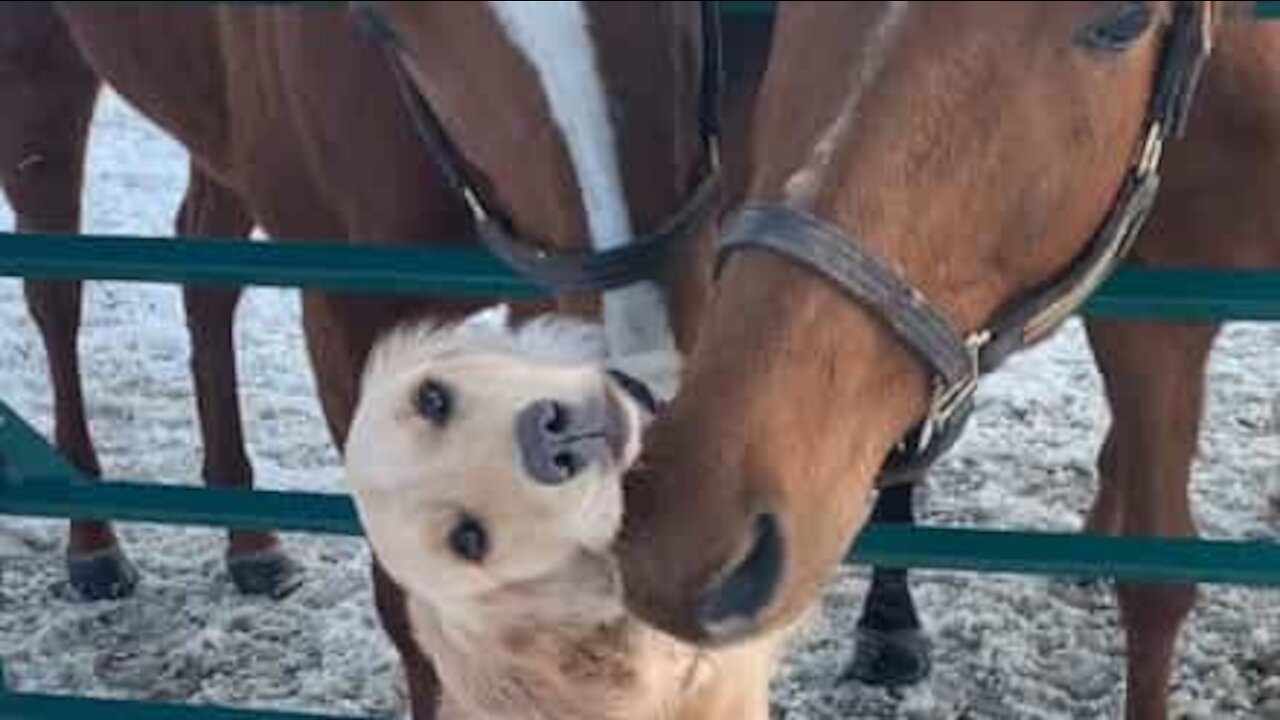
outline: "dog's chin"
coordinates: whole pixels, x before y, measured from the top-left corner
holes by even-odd
[[[574,626],[597,625],[616,621],[625,614],[621,575],[613,558],[606,554],[582,550],[564,567],[548,575],[509,585],[486,595],[483,604],[486,613],[508,625],[547,624]]]

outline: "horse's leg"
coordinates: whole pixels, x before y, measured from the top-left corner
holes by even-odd
[[[1113,422],[1099,456],[1100,490],[1086,526],[1092,531],[1133,536],[1185,537],[1196,533],[1189,507],[1188,486],[1202,409],[1205,367],[1217,326],[1103,322],[1088,323],[1090,341],[1105,381]],[[1127,644],[1127,718],[1147,720],[1164,720],[1175,646],[1180,626],[1196,601],[1195,585],[1118,582],[1117,593]]]
[[[929,644],[923,634],[910,589],[908,569],[874,567],[871,583],[857,628],[857,640],[854,656],[843,675],[870,685],[885,686],[901,686],[915,683],[925,678],[930,670]],[[924,473],[911,483],[891,486],[880,492],[873,508],[871,522],[914,524],[913,502],[916,483],[924,481]]]
[[[204,454],[202,476],[207,487],[253,488],[253,472],[246,450],[238,398],[233,329],[235,311],[243,289],[238,287],[190,287],[184,287],[184,302],[192,350],[191,360]],[[302,571],[281,549],[274,533],[231,529],[226,560],[230,576],[240,592],[282,598],[301,585]],[[239,240],[248,237],[255,223],[240,197],[199,170],[192,163],[187,192],[175,221],[178,236]]]
[[[409,708],[408,718],[412,720],[434,720],[441,701],[443,688],[433,665],[414,640],[408,612],[403,591],[389,577],[377,559],[373,556],[371,565],[375,607],[386,633],[400,657],[408,694]]]
[[[28,4],[6,12],[4,29],[0,29],[0,134],[0,180],[15,214],[17,232],[69,234],[79,233],[84,159],[88,131],[100,82],[78,54],[67,31],[48,4]],[[54,399],[54,441],[59,452],[86,476],[99,477],[101,468],[89,434],[77,353],[77,341],[81,318],[82,283],[78,281],[30,281],[24,284],[27,303],[45,348]],[[131,594],[139,575],[121,550],[112,526],[106,522],[72,519],[66,559],[70,585],[86,600],[115,599]]]

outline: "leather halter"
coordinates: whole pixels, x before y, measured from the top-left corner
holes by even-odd
[[[655,279],[662,273],[673,246],[694,236],[703,226],[719,200],[722,178],[719,150],[719,100],[723,78],[719,10],[716,2],[701,2],[702,68],[699,104],[699,130],[704,149],[704,176],[683,205],[653,232],[606,251],[552,251],[517,236],[486,202],[474,182],[469,179],[466,163],[449,138],[437,114],[415,86],[403,59],[409,50],[377,8],[365,2],[351,2],[350,7],[365,32],[385,54],[402,100],[408,109],[415,128],[443,179],[465,201],[483,245],[514,270],[545,290],[558,293],[598,292]]]
[[[1062,275],[1032,291],[981,328],[962,336],[917,288],[877,258],[862,242],[808,213],[779,204],[747,205],[730,220],[719,240],[716,275],[733,252],[749,249],[771,251],[829,280],[853,300],[873,311],[933,371],[932,394],[926,415],[890,453],[877,480],[880,487],[912,482],[956,442],[972,411],[973,399],[980,377],[998,367],[1012,353],[1048,335],[1077,310],[1123,259],[1150,212],[1159,184],[1158,168],[1164,140],[1183,135],[1197,84],[1210,51],[1212,8],[1209,2],[1176,2],[1164,43],[1146,119],[1142,144],[1108,215],[1087,246]]]

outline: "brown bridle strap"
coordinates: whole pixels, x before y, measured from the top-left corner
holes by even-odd
[[[415,129],[445,182],[464,200],[476,226],[481,244],[515,271],[547,291],[559,293],[601,292],[659,278],[675,245],[695,235],[704,226],[719,203],[722,178],[719,150],[719,99],[724,77],[718,2],[700,2],[703,56],[698,119],[704,150],[704,176],[683,205],[654,231],[607,250],[554,251],[518,236],[507,221],[494,212],[469,176],[468,166],[452,142],[434,110],[417,89],[404,62],[406,46],[377,8],[367,2],[351,2],[350,8],[364,32],[384,54]]]
[[[478,234],[486,248],[518,273],[550,291],[565,293],[583,293],[614,289],[654,278],[664,269],[673,249],[679,242],[696,234],[707,222],[720,197],[721,175],[718,170],[707,174],[683,206],[654,232],[631,242],[608,250],[550,251],[515,238],[498,219],[486,215],[477,219]]]
[[[1010,354],[1048,335],[1076,311],[1123,260],[1149,214],[1159,186],[1158,168],[1165,139],[1183,134],[1194,94],[1210,50],[1212,3],[1177,2],[1165,38],[1145,124],[1144,138],[1109,213],[1087,246],[1063,274],[1018,300],[990,323],[963,336],[922,293],[871,253],[865,244],[811,214],[785,205],[747,205],[728,221],[718,243],[717,276],[732,253],[749,248],[773,252],[825,278],[856,302],[873,311],[930,370],[933,378],[931,401],[924,418],[891,452],[878,478],[880,487],[914,480],[956,441],[969,416],[980,376],[997,368]]]
[[[1146,134],[1108,216],[1085,252],[1075,260],[1064,275],[1024,297],[990,324],[989,337],[980,354],[980,365],[983,372],[997,368],[1012,353],[1047,336],[1076,311],[1123,260],[1146,221],[1156,197],[1160,181],[1158,170],[1165,140],[1184,136],[1194,95],[1211,49],[1213,2],[1177,2],[1164,47],[1147,120]]]
[[[944,386],[960,388],[976,375],[977,358],[967,342],[958,335],[949,321],[930,305],[922,294],[881,261],[860,241],[808,213],[784,205],[747,205],[735,213],[724,229],[720,241],[719,263],[726,262],[733,250],[749,247],[771,251],[803,265],[808,269],[831,280],[838,289],[869,308],[930,366]]]

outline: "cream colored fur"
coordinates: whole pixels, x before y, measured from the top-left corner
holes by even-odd
[[[502,312],[447,326],[427,324],[401,329],[381,342],[371,356],[345,452],[347,479],[368,539],[389,574],[405,589],[414,637],[435,664],[445,687],[441,720],[508,718],[535,720],[696,720],[768,718],[768,685],[781,637],[723,652],[699,653],[630,618],[623,605],[622,589],[611,547],[622,520],[622,473],[638,456],[645,411],[604,374],[605,336],[597,325],[548,316],[512,330]],[[589,467],[571,481],[552,487],[534,482],[523,470],[513,428],[515,415],[531,401],[548,397],[575,403],[601,393],[613,393],[628,415],[630,431],[623,456],[614,467]],[[451,554],[446,537],[463,512],[480,520],[489,534],[491,552],[481,564],[469,563]],[[449,386],[455,411],[447,424],[439,428],[420,417],[415,404],[416,393],[428,376]]]

